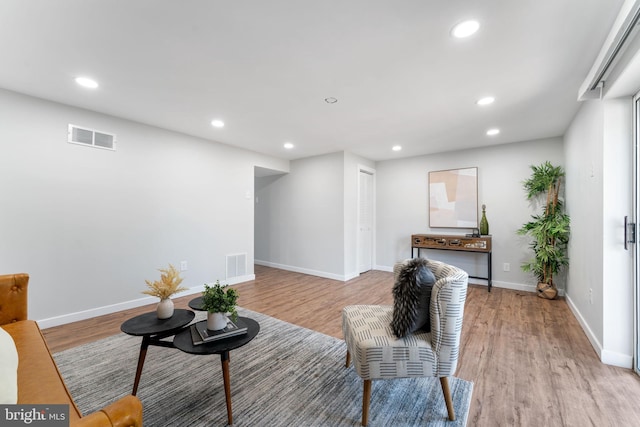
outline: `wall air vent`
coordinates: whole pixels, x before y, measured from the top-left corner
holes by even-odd
[[[75,125],[69,124],[68,127],[68,142],[70,143],[116,151],[116,135],[103,132],[92,129],[80,127]]]
[[[227,281],[231,280],[234,278],[245,276],[247,270],[246,265],[247,253],[239,253],[237,254],[230,254],[226,256],[226,277]]]

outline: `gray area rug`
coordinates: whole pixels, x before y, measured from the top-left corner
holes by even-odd
[[[363,383],[352,367],[344,368],[346,347],[343,341],[245,309],[239,309],[239,314],[257,320],[262,327],[258,336],[246,346],[231,352],[230,371],[234,426],[306,426],[360,426]],[[148,351],[138,391],[144,410],[144,425],[148,427],[226,425],[227,419],[220,360],[219,355],[190,355],[175,349],[151,346]],[[87,414],[131,393],[141,338],[120,334],[99,341],[56,353],[54,358],[81,412]],[[383,380],[373,382],[369,426],[466,426],[473,383],[456,378],[449,378],[457,419],[449,423],[439,381],[435,378]],[[206,313],[196,313],[196,320],[203,320]]]

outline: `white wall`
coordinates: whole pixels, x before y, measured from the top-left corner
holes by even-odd
[[[633,251],[624,249],[624,215],[632,217],[632,168],[633,160],[632,117],[633,103],[630,97],[604,101],[603,197],[603,292],[604,336],[602,362],[631,368],[633,358],[633,300],[634,296],[633,279]]]
[[[226,278],[225,254],[247,253],[247,280],[253,277],[253,182],[255,165],[287,170],[288,162],[220,144],[6,91],[0,91],[0,263],[2,274],[23,272],[30,273],[29,298],[30,319],[44,320],[44,327],[154,301],[139,293],[146,288],[144,280],[159,278],[158,269],[187,260],[189,269],[182,274],[186,286],[199,290],[203,283]],[[118,134],[117,152],[66,143],[68,123]]]
[[[603,333],[603,307],[602,303],[603,253],[602,243],[603,237],[603,218],[601,205],[603,200],[602,163],[603,149],[602,144],[604,103],[593,101],[583,104],[564,137],[567,179],[566,200],[566,209],[571,218],[571,236],[568,251],[570,261],[567,278],[568,284],[566,292],[567,300],[572,306],[577,308],[581,322],[593,344],[601,348]],[[593,305],[589,299],[589,289],[593,290]]]
[[[603,101],[597,100],[585,102],[573,121],[565,136],[568,180],[568,198],[567,209],[572,218],[572,237],[569,249],[570,263],[567,292],[567,300],[602,361],[609,364],[631,368],[633,353],[633,252],[624,250],[624,238],[623,219],[625,215],[632,217],[632,160],[633,156],[632,127],[632,99],[627,97]]]
[[[487,204],[487,215],[493,247],[493,286],[534,290],[536,279],[520,271],[520,264],[531,257],[525,238],[516,235],[516,231],[534,212],[525,198],[522,182],[530,176],[530,165],[536,165],[548,160],[557,165],[564,165],[563,147],[561,138],[549,139],[509,144],[412,158],[378,162],[376,166],[378,182],[377,187],[377,261],[379,269],[390,270],[395,262],[411,256],[410,239],[411,234],[459,234],[470,233],[471,229],[430,229],[428,217],[428,172],[455,168],[478,167],[479,205]],[[420,251],[425,255],[458,265],[473,275],[486,275],[486,255],[458,254],[442,251]],[[503,263],[510,263],[510,272],[503,272]],[[485,283],[474,279],[478,283]]]
[[[339,152],[292,161],[289,174],[256,178],[256,263],[345,281],[358,275],[357,261],[358,167],[363,166],[373,169],[376,163],[348,152]]]
[[[344,157],[342,152],[291,161],[290,166],[290,173],[273,177],[256,178],[256,224],[257,230],[256,263],[340,280],[344,280],[344,247],[343,243],[344,229]]]

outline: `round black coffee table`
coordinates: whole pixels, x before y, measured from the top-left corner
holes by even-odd
[[[194,311],[183,309],[175,309],[173,316],[167,319],[158,319],[156,312],[145,313],[132,318],[124,322],[121,326],[122,332],[134,336],[142,336],[142,342],[140,350],[132,394],[136,395],[148,347],[151,345],[173,348],[173,343],[169,341],[162,341],[162,339],[176,334],[192,321],[195,316]],[[187,332],[190,329],[186,328]]]
[[[181,332],[175,335],[173,342],[174,347],[188,353],[198,355],[220,354],[221,360],[228,420],[229,425],[233,424],[230,380],[229,369],[230,351],[236,349],[245,345],[255,338],[260,329],[259,323],[251,318],[243,317],[238,317],[235,323],[240,327],[248,327],[247,333],[197,345],[194,346],[190,328],[187,328]]]

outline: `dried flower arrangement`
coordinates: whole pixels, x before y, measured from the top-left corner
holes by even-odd
[[[169,298],[174,294],[189,289],[185,287],[180,287],[180,285],[183,280],[180,276],[180,274],[172,264],[169,264],[169,269],[158,269],[162,273],[160,281],[154,281],[144,280],[149,288],[141,293],[158,297],[162,300]]]

